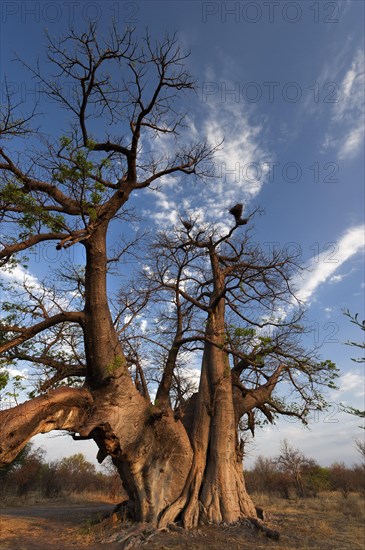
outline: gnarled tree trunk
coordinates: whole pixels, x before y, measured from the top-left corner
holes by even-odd
[[[191,417],[177,418],[166,398],[159,406],[153,405],[137,389],[132,380],[110,313],[107,297],[106,223],[99,226],[85,243],[86,259],[85,307],[82,317],[88,373],[85,388],[79,389],[59,388],[21,406],[0,413],[0,418],[8,435],[1,439],[6,442],[0,452],[0,461],[8,463],[34,434],[55,429],[63,429],[94,439],[99,447],[98,458],[100,462],[109,454],[117,467],[130,501],[129,508],[136,520],[163,526],[181,517],[185,527],[194,527],[200,522],[233,522],[241,518],[255,515],[255,509],[245,489],[241,457],[237,443],[237,421],[233,404],[232,385],[228,357],[222,348],[224,343],[224,301],[219,299],[208,316],[207,327],[207,342],[204,350],[199,394],[193,396],[187,406]],[[12,443],[16,429],[19,435]]]

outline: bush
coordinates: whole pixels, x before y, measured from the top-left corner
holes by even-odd
[[[107,473],[97,472],[94,465],[87,461],[82,452],[50,463],[45,462],[45,451],[40,448],[33,449],[32,445],[28,444],[25,451],[8,467],[1,472],[2,481],[1,486],[2,497],[21,497],[23,501],[31,494],[35,494],[39,498],[52,499],[92,493],[96,493],[114,498],[119,494],[123,493],[122,485],[118,474],[110,467]]]

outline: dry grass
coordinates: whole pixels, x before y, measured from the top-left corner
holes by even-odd
[[[81,493],[72,493],[51,499],[43,497],[36,491],[28,493],[26,498],[17,496],[6,495],[6,496],[1,495],[0,504],[0,510],[12,507],[26,507],[45,504],[55,504],[59,503],[62,504],[67,503],[74,504],[97,503],[101,502],[113,504],[120,502],[120,498],[113,498],[101,492],[95,492],[85,491]]]
[[[365,548],[365,503],[364,496],[359,494],[351,494],[345,499],[340,493],[328,492],[314,498],[298,499],[290,501],[282,499],[271,499],[266,496],[256,495],[255,502],[267,510],[269,520],[273,522],[281,532],[280,544],[272,547],[288,550],[298,549],[303,550],[311,549],[352,550]]]
[[[278,542],[268,539],[263,533],[244,525],[226,526],[208,526],[189,533],[177,528],[174,532],[160,532],[148,542],[148,550],[173,550],[177,549],[202,550],[234,550],[354,550],[365,550],[365,508],[364,497],[358,494],[350,494],[346,500],[340,493],[325,493],[316,498],[289,500],[268,497],[264,495],[253,495],[254,502],[265,509],[268,524],[282,533]],[[76,520],[73,524],[69,522],[60,529],[60,523],[55,519],[49,519],[5,516],[6,509],[0,515],[0,524],[3,528],[2,539],[0,549],[49,550],[50,534],[52,538],[52,547],[56,550],[68,550],[74,547],[92,550],[102,548],[120,548],[120,545],[103,544],[113,533],[120,532],[122,525],[109,522],[95,523],[92,518],[81,525]],[[67,509],[67,504],[55,504],[51,506],[56,511],[61,508]],[[79,508],[75,502],[71,504],[68,516],[72,518],[72,508]],[[87,502],[95,501],[100,497],[89,495]],[[61,537],[55,533],[62,533]]]

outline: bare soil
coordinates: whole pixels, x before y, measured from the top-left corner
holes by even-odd
[[[69,550],[73,548],[85,548],[89,550],[95,550],[106,548],[113,550],[120,549],[120,545],[105,545],[95,541],[95,537],[91,532],[91,526],[98,523],[106,514],[110,514],[114,508],[114,504],[90,504],[51,503],[31,506],[5,508],[0,511],[0,550],[49,550],[50,546],[53,550]]]
[[[346,499],[338,494],[328,493],[316,498],[291,501],[280,499],[270,499],[264,496],[255,496],[254,501],[265,508],[268,524],[282,533],[279,541],[268,539],[265,534],[243,524],[231,526],[207,526],[188,532],[176,527],[173,531],[142,535],[143,546],[149,550],[171,550],[175,549],[194,550],[259,550],[263,549],[280,550],[365,550],[365,515],[364,498],[359,495],[351,495]],[[113,511],[113,504],[102,503],[72,504],[67,503],[47,504],[0,509],[0,550],[50,550],[67,550],[79,548],[90,550],[121,550],[123,546],[120,534],[134,529],[129,526],[116,521],[102,519]]]

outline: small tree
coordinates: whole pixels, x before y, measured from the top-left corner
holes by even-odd
[[[256,491],[255,492],[272,495],[270,494],[282,493],[285,482],[282,474],[279,470],[276,460],[272,458],[267,458],[259,455],[255,461],[253,469],[248,473],[247,484],[250,492]],[[285,495],[287,492],[285,489]]]
[[[290,475],[295,485],[298,497],[302,497],[305,495],[305,491],[303,479],[303,472],[308,464],[308,460],[301,451],[289,445],[288,441],[285,439],[281,444],[280,449],[280,453],[277,459],[277,463],[280,469]]]
[[[365,443],[364,439],[356,439],[355,442],[356,447],[365,465]]]
[[[341,491],[344,498],[347,498],[350,492],[350,491],[354,490],[353,477],[351,470],[342,462],[337,462],[332,464],[330,468],[330,482],[333,489]]]

